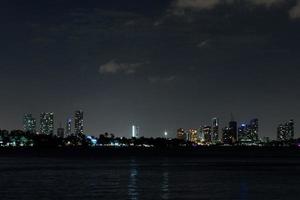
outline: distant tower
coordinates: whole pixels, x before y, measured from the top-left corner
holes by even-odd
[[[72,119],[70,118],[68,118],[66,124],[66,135],[69,136],[72,134]]]
[[[25,114],[23,118],[23,124],[24,130],[25,132],[36,133],[36,122],[35,118],[33,118],[32,114]]]
[[[54,134],[54,114],[52,113],[41,113],[40,118],[40,130],[41,134],[52,135]]]
[[[132,127],[132,137],[134,138],[138,138],[139,136],[139,127],[138,127],[134,125]]]
[[[82,111],[78,110],[80,111],[75,111],[75,135],[80,136],[78,135],[83,135],[84,131],[83,133],[83,111]]]
[[[212,121],[212,142],[214,143],[218,142],[219,138],[219,119],[217,118],[213,118]]]

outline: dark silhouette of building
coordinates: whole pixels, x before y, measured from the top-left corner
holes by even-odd
[[[206,143],[211,143],[212,141],[212,130],[211,126],[204,126],[202,130],[203,131],[204,141]]]
[[[223,137],[222,140],[224,144],[232,144],[232,140],[233,142],[232,137],[232,136],[229,128],[227,127],[223,128],[222,130],[223,134],[222,132]]]
[[[229,124],[229,132],[231,140],[231,142],[232,144],[236,142],[237,140],[237,122],[235,121],[230,121]]]

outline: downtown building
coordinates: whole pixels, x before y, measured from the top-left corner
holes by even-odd
[[[188,136],[187,140],[190,142],[197,143],[199,139],[198,134],[198,133],[197,129],[189,129],[188,131],[187,138]]]
[[[228,144],[231,145],[236,143],[237,141],[237,122],[232,119],[229,123],[229,127],[225,127],[223,130],[223,136],[222,140],[224,144]]]
[[[72,135],[72,119],[70,118],[68,118],[66,122],[66,136],[68,136]]]
[[[52,113],[41,113],[40,118],[40,132],[41,134],[52,135],[54,134],[54,114]]]
[[[294,139],[294,122],[295,121],[291,120],[288,122],[280,124],[277,128],[277,140],[280,141],[288,141]]]
[[[187,134],[186,134],[184,129],[183,128],[179,128],[177,131],[177,139],[180,140],[186,141],[187,139]]]
[[[23,118],[23,128],[25,132],[36,133],[36,120],[37,119],[33,118],[32,114],[25,114]]]
[[[256,119],[252,119],[249,124],[241,124],[238,129],[238,138],[239,144],[244,145],[252,145],[256,144],[259,140],[258,134],[259,128],[258,119],[254,118]]]
[[[213,118],[212,121],[212,136],[211,140],[212,138],[212,143],[214,143],[214,144],[219,142],[219,119],[217,118]]]
[[[140,130],[138,126],[134,125],[132,125],[132,130],[131,134],[132,138],[139,138],[140,134]]]
[[[84,122],[83,119],[83,111],[79,110],[77,111],[75,111],[74,122],[75,120],[75,135],[78,136],[82,136],[84,134],[84,130],[83,127],[84,129],[83,122]],[[68,129],[67,130],[68,132]]]

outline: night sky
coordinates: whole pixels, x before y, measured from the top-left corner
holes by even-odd
[[[139,126],[141,135],[149,137],[161,136],[166,128],[173,137],[177,128],[197,128],[201,125],[210,124],[212,117],[220,117],[222,127],[227,125],[231,112],[239,123],[246,122],[256,117],[260,120],[260,136],[276,137],[276,125],[293,118],[297,124],[300,120],[300,0],[136,0],[19,0],[2,0],[0,7],[1,14],[0,77],[0,129],[22,129],[22,117],[24,113],[31,113],[38,119],[41,112],[55,112],[56,128],[60,121],[64,124],[67,117],[73,116],[75,110],[82,109],[85,114],[85,133],[95,135],[109,131],[119,136],[130,136],[130,127],[133,123]],[[296,127],[296,137],[300,137],[300,129]]]

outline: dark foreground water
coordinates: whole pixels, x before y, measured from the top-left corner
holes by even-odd
[[[220,158],[210,159],[176,157],[150,157],[146,158],[140,157],[114,158],[71,158],[16,158],[0,157],[0,199],[68,199],[72,200],[77,199],[83,200],[90,199],[184,199],[300,199],[300,161],[295,158],[290,159],[278,158],[224,159]]]

